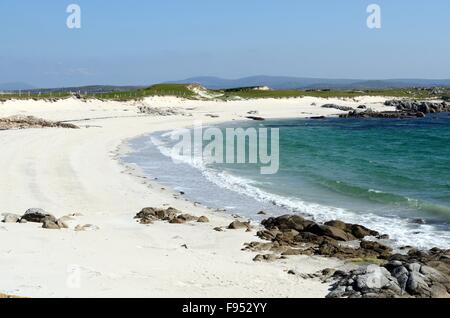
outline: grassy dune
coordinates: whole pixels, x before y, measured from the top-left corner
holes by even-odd
[[[223,100],[230,100],[238,98],[243,99],[272,98],[282,98],[303,97],[307,96],[327,98],[335,97],[350,98],[361,96],[383,96],[400,97],[414,99],[437,98],[445,98],[450,99],[450,88],[448,88],[441,94],[433,94],[428,90],[410,88],[400,89],[383,89],[361,90],[259,90],[255,90],[251,88],[240,88],[225,90],[208,90],[197,86],[205,93]],[[120,92],[102,93],[82,94],[81,97],[86,99],[93,98],[109,100],[125,101],[130,100],[138,100],[150,96],[173,96],[191,99],[203,99],[192,90],[192,85],[182,84],[158,84],[146,88]],[[0,95],[0,101],[4,101],[10,99],[33,99],[37,100],[60,99],[64,99],[73,96],[67,92],[59,92],[42,94],[41,95],[27,93],[22,93],[6,94]]]

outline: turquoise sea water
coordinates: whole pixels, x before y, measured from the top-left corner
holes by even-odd
[[[275,215],[288,212],[303,214],[320,221],[336,219],[363,224],[391,235],[394,243],[430,247],[449,247],[450,238],[450,117],[447,113],[419,119],[395,120],[365,119],[283,120],[261,122],[242,122],[223,125],[223,129],[227,127],[263,127],[280,129],[280,171],[274,175],[260,175],[258,166],[226,164],[202,165],[174,164],[167,156],[171,145],[164,133],[137,139],[130,144],[136,151],[123,160],[139,164],[149,176],[158,177],[161,181],[186,192],[189,198],[214,207],[226,207],[232,212],[256,219],[255,213],[260,209],[265,209]]]

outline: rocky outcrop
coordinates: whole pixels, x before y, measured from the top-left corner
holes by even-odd
[[[46,221],[58,222],[57,221],[56,217],[48,213],[44,210],[39,208],[31,208],[30,210],[29,208],[21,218],[21,220],[24,220],[28,222],[37,223],[43,223]]]
[[[346,114],[340,115],[341,118],[384,118],[388,119],[417,118],[425,117],[426,115],[431,113],[450,112],[450,104],[446,102],[436,103],[423,101],[423,102],[414,101],[398,100],[389,100],[385,102],[385,106],[395,107],[397,111],[387,111],[377,112],[370,109],[364,109],[364,108],[353,110]]]
[[[165,117],[167,116],[186,115],[184,112],[176,108],[172,107],[152,107],[143,105],[138,107],[139,112],[143,114],[154,116],[161,116]]]
[[[75,125],[69,123],[55,122],[49,121],[31,116],[12,116],[5,118],[0,118],[0,130],[18,129],[41,128],[63,128],[78,129],[79,127]]]
[[[258,121],[265,121],[265,118],[258,116],[246,116],[246,118],[251,120]]]
[[[248,222],[244,222],[237,220],[235,221],[233,221],[228,227],[228,229],[236,230],[241,229],[249,229],[250,227],[250,223]]]
[[[66,222],[72,220],[72,216],[75,216],[75,213],[71,216],[66,216],[58,219],[53,215],[40,208],[31,208],[26,211],[22,216],[14,214],[8,214],[10,213],[3,214],[4,218],[2,222],[5,223],[38,223],[42,224],[42,228],[47,229],[64,229],[69,228]]]
[[[349,297],[354,298],[391,298],[395,297],[422,298],[450,298],[450,291],[449,260],[450,252],[448,251],[434,249],[428,252],[421,252],[421,255],[427,256],[417,258],[416,252],[405,255],[400,255],[392,256],[389,262],[382,266],[374,265],[367,265],[346,273],[344,272],[338,272],[333,276],[336,280],[328,297],[333,298]],[[430,257],[434,259],[439,254],[439,264],[435,263],[430,263]],[[440,266],[440,270],[433,266]]]
[[[202,216],[198,218],[197,222],[200,223],[208,223],[210,222],[208,218],[206,216]]]
[[[42,228],[46,229],[57,230],[64,228],[67,228],[67,226],[65,223],[57,221],[49,220],[45,220],[43,223]]]
[[[149,207],[141,210],[135,217],[141,224],[152,224],[156,221],[166,221],[172,224],[183,224],[189,222],[202,222],[206,224],[207,218],[203,216],[201,218],[187,214],[184,214],[180,211],[174,208],[170,207],[166,209],[162,209]]]
[[[335,109],[343,111],[351,111],[354,109],[351,107],[345,106],[341,106],[334,104],[326,104],[321,106],[322,108],[326,108]]]
[[[440,103],[430,102],[423,101],[423,102],[414,101],[400,100],[389,100],[385,102],[385,106],[389,106],[396,107],[397,110],[403,112],[419,112],[424,114],[433,113],[446,112],[450,112],[450,104],[444,102]]]
[[[334,274],[334,278],[339,280],[333,285],[332,290],[327,296],[329,298],[341,298],[345,297],[352,298],[390,298],[402,295],[402,291],[396,278],[394,278],[386,268],[373,264],[369,265],[366,265],[347,273],[339,271]]]
[[[384,111],[380,112],[374,111],[370,109],[362,111],[358,109],[359,110],[353,110],[346,114],[343,114],[338,117],[343,118],[370,118],[393,119],[397,119],[416,118],[425,117],[425,114],[421,112],[417,112],[407,111],[403,112],[397,111]]]
[[[286,255],[297,255],[301,254],[310,255],[320,255],[344,259],[365,258],[386,259],[391,256],[392,249],[380,243],[373,241],[358,241],[367,237],[380,237],[380,234],[361,225],[345,223],[341,221],[332,221],[321,224],[305,219],[298,215],[286,215],[278,217],[265,219],[261,224],[266,228],[257,233],[258,237],[265,240],[270,241],[270,243],[253,242],[246,245],[246,250],[257,251],[261,251],[268,250]],[[345,244],[348,242],[356,242],[353,244]]]

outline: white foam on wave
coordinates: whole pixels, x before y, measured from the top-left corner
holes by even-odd
[[[222,188],[242,194],[254,199],[260,202],[273,204],[293,212],[311,217],[314,221],[321,222],[338,219],[348,223],[352,223],[361,224],[382,233],[389,234],[394,245],[399,246],[410,245],[421,248],[430,248],[434,247],[447,248],[450,244],[450,232],[438,229],[431,225],[424,225],[412,224],[406,219],[397,216],[387,217],[382,216],[371,213],[360,214],[341,208],[322,205],[316,203],[306,202],[294,197],[287,197],[275,194],[262,190],[255,186],[256,182],[252,180],[236,176],[224,171],[219,171],[206,167],[203,162],[199,157],[194,158],[174,154],[164,141],[163,141],[152,134],[151,141],[158,149],[162,154],[170,158],[176,162],[181,162],[187,164],[199,170],[204,177],[209,181]],[[377,192],[377,190],[371,190]]]

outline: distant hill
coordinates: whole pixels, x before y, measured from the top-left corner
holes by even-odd
[[[90,86],[72,87],[50,88],[42,88],[20,89],[24,92],[38,93],[41,92],[42,94],[53,93],[66,93],[75,92],[73,93],[79,92],[84,94],[105,93],[122,92],[135,90],[137,89],[144,88],[144,86],[122,86],[100,85],[92,85]]]
[[[34,89],[35,87],[27,83],[19,82],[12,82],[8,83],[0,83],[0,91],[6,91],[23,90],[27,90]]]
[[[87,94],[100,93],[104,93],[123,92],[136,90],[142,88],[144,88],[144,86],[123,86],[101,85],[90,85],[92,86],[70,87],[52,89],[49,89],[53,92],[80,92],[84,94],[87,93]]]
[[[305,78],[299,77],[269,76],[253,76],[237,79],[225,79],[217,77],[194,77],[179,81],[172,82],[184,84],[196,83],[210,89],[226,89],[242,87],[268,86],[274,89],[323,89],[327,88],[332,89],[374,89],[395,88],[418,87],[450,86],[450,79],[437,80],[421,79],[398,79],[376,80],[346,79]]]

